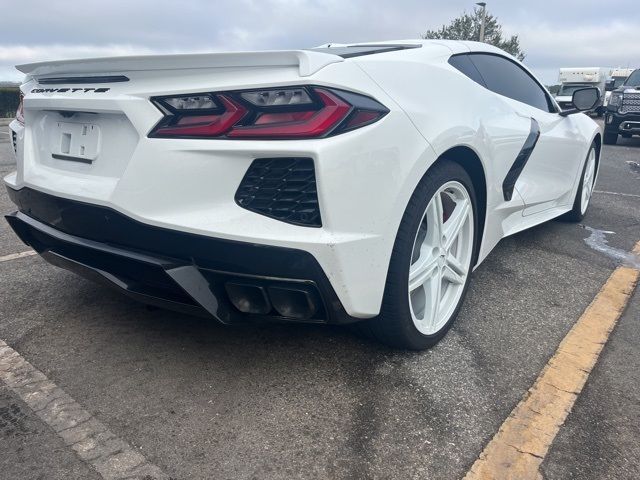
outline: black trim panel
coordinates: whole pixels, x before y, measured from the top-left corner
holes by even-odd
[[[67,155],[57,154],[52,154],[52,158],[60,160],[71,161],[88,164],[92,164],[93,160],[86,158]]]
[[[128,82],[129,78],[123,75],[116,75],[112,76],[93,76],[71,77],[62,77],[42,78],[37,80],[38,84],[43,85],[66,84],[85,84],[108,83]]]
[[[340,56],[345,59],[376,54],[405,50],[409,49],[422,48],[422,44],[383,44],[375,45],[349,45],[342,47],[324,47],[309,49],[307,51],[318,51],[335,55]]]
[[[502,185],[504,200],[509,202],[512,198],[514,188],[517,181],[532,153],[536,145],[540,135],[540,130],[538,122],[535,119],[531,118],[531,125],[530,132],[525,141],[523,146],[506,176]]]
[[[246,319],[246,315],[240,315],[225,302],[222,290],[225,281],[243,278],[257,284],[280,285],[289,286],[302,283],[316,289],[322,300],[324,321],[331,323],[348,323],[358,320],[347,314],[322,268],[313,255],[303,250],[240,242],[194,234],[144,224],[110,208],[57,197],[25,187],[19,190],[7,188],[10,197],[21,212],[6,216],[7,220],[25,243],[29,244],[51,262],[102,280],[125,291],[128,295],[181,305],[213,316],[227,324]],[[202,277],[210,283],[215,299],[192,295],[196,291],[201,293]],[[49,252],[57,255],[53,261]],[[193,267],[186,272],[184,267]]]

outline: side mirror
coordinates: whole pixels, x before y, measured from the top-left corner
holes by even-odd
[[[615,88],[615,80],[607,80],[605,84],[605,91],[613,91]]]
[[[600,92],[598,88],[592,87],[577,90],[573,92],[572,102],[576,109],[583,111],[587,111],[593,109],[597,104],[600,98]]]
[[[565,116],[572,114],[591,110],[596,107],[600,99],[600,90],[596,87],[589,87],[580,89],[574,91],[572,98],[574,109],[567,110],[560,112],[560,115]]]

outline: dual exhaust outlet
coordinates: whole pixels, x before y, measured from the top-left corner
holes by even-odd
[[[230,302],[240,313],[255,315],[278,316],[286,319],[300,321],[311,321],[320,309],[320,302],[317,293],[310,287],[303,285],[294,287],[284,286],[265,286],[245,283],[225,282],[225,290]]]

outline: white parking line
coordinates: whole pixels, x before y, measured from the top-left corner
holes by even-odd
[[[34,411],[38,417],[56,432],[64,441],[67,446],[74,450],[79,457],[90,465],[105,479],[142,478],[152,480],[167,480],[171,478],[157,466],[151,463],[140,453],[126,442],[118,437],[67,394],[0,339],[0,379]]]
[[[35,255],[38,253],[32,250],[28,251],[21,252],[19,253],[11,254],[3,256],[0,257],[0,263],[30,256]]]

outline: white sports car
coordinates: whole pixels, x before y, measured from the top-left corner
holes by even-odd
[[[586,212],[597,175],[602,138],[599,126],[579,111],[591,109],[600,97],[597,88],[578,89],[573,96],[574,109],[562,112],[549,93],[524,66],[500,49],[476,42],[410,40],[352,45],[329,45],[307,50],[107,58],[39,63],[17,67],[26,74],[21,107],[11,127],[17,158],[17,171],[3,179],[18,210],[6,218],[21,239],[51,263],[115,287],[143,302],[214,317],[224,323],[266,320],[347,324],[356,322],[381,341],[399,348],[424,349],[443,337],[459,311],[473,270],[502,238],[562,215],[579,222]]]

